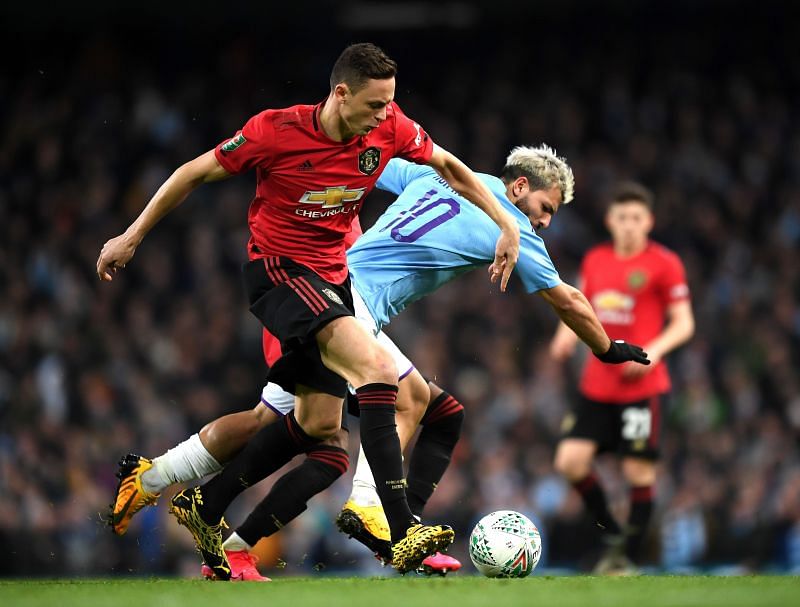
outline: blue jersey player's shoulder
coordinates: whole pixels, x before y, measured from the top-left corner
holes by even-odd
[[[436,170],[426,165],[420,165],[398,158],[393,158],[389,162],[376,183],[377,188],[393,193],[397,195],[401,194],[410,182],[422,177],[437,176]]]

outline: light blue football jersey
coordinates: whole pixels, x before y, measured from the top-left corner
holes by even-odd
[[[492,262],[500,229],[485,213],[455,192],[432,168],[395,158],[390,161],[377,182],[377,187],[398,195],[397,201],[390,205],[373,226],[360,237],[347,253],[348,264],[353,282],[379,326],[387,325],[390,319],[411,303],[425,296],[459,275]],[[519,223],[521,235],[520,256],[513,275],[519,275],[528,293],[557,286],[561,281],[542,240],[534,231],[527,217],[507,199],[505,186],[501,179],[485,174],[477,175]]]

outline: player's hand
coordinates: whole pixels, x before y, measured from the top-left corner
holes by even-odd
[[[631,381],[635,381],[640,379],[651,372],[660,361],[661,357],[653,350],[649,349],[647,355],[650,364],[646,366],[632,362],[625,364],[622,370],[622,377],[626,380]]]
[[[513,220],[508,226],[502,230],[496,244],[495,254],[495,258],[489,269],[490,279],[493,284],[499,279],[501,280],[500,285],[501,292],[505,292],[512,272],[519,258],[520,238],[519,226]]]
[[[97,273],[100,279],[104,281],[109,281],[113,280],[113,276],[119,268],[124,268],[134,255],[137,245],[128,235],[122,234],[106,242],[101,251],[96,265]]]
[[[641,347],[631,344],[629,344],[622,340],[612,340],[608,351],[602,354],[594,354],[598,359],[605,363],[616,364],[632,361],[644,365],[649,365],[650,361],[647,354]]]

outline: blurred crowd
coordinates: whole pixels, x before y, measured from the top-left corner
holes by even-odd
[[[295,40],[266,40],[232,35],[163,37],[166,51],[129,37],[98,34],[58,46],[0,77],[0,575],[197,574],[189,535],[170,521],[164,503],[138,516],[127,537],[115,538],[101,520],[116,488],[116,460],[130,450],[154,457],[220,415],[255,405],[264,377],[258,322],[248,314],[238,278],[247,238],[246,209],[255,186],[252,175],[203,187],[147,237],[130,264],[110,283],[99,283],[94,266],[102,244],[125,228],[174,168],[233,134],[249,116],[263,109],[325,98],[329,66],[348,39],[329,40],[324,51],[310,53]],[[512,145],[549,143],[572,164],[577,182],[575,202],[561,210],[543,237],[563,279],[573,282],[582,253],[605,237],[602,222],[604,195],[621,178],[639,179],[656,193],[656,239],[678,252],[686,264],[697,323],[696,338],[670,358],[675,390],[664,429],[663,465],[646,562],[656,570],[697,571],[721,568],[800,572],[800,201],[800,73],[788,37],[778,35],[746,50],[727,45],[725,35],[639,34],[602,47],[587,31],[567,44],[556,30],[536,37],[427,33],[411,48],[399,34],[350,36],[380,42],[400,63],[396,101],[435,138],[476,170],[497,173]],[[516,285],[502,295],[477,271],[407,309],[387,330],[423,373],[454,394],[466,407],[466,430],[426,514],[456,527],[454,554],[466,560],[466,539],[477,518],[495,509],[519,509],[540,524],[545,544],[542,569],[586,570],[597,556],[597,531],[585,520],[578,496],[553,472],[552,455],[562,419],[574,398],[580,356],[563,368],[547,358],[556,318],[548,308]],[[378,570],[365,550],[337,534],[331,522],[350,489],[343,478],[265,550],[286,572]],[[628,495],[612,460],[600,462],[601,477],[620,516],[624,516]],[[375,193],[361,218],[367,227],[389,199]],[[229,516],[235,524],[262,487],[241,498]],[[428,48],[448,49],[432,61]]]

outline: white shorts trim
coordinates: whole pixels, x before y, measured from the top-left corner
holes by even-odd
[[[286,415],[294,409],[295,403],[295,396],[274,383],[270,382],[262,389],[261,398],[261,402],[274,412],[282,416]]]

